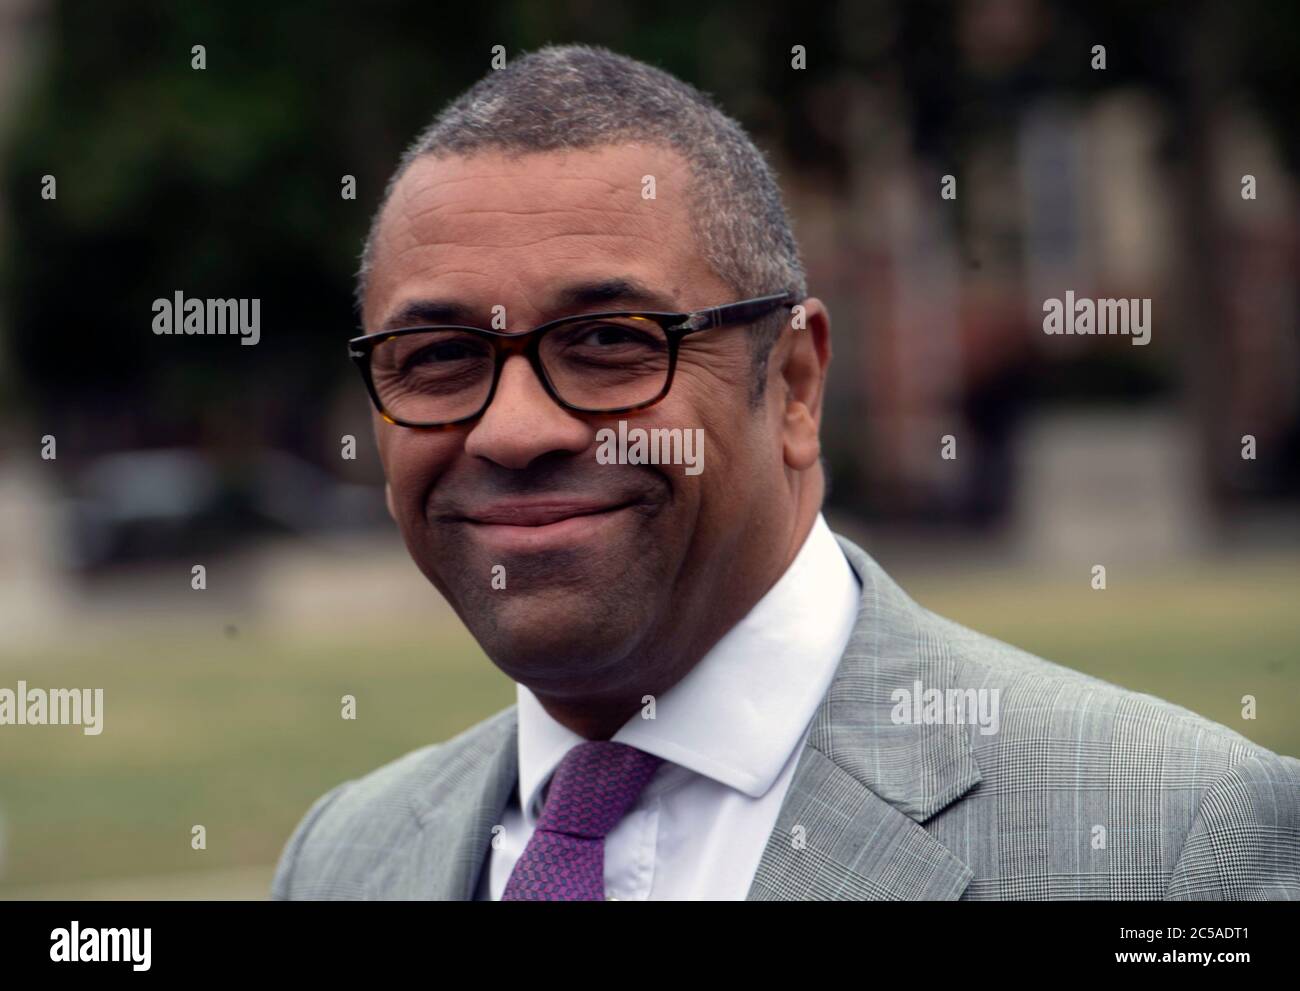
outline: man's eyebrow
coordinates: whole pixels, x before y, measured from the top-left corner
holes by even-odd
[[[404,303],[387,318],[380,327],[380,332],[408,327],[444,324],[473,325],[471,308],[450,300],[422,300],[418,299]]]
[[[572,284],[559,289],[552,298],[551,317],[556,318],[598,307],[603,309],[620,308],[675,312],[672,299],[668,296],[655,291],[633,278],[616,277]],[[453,300],[417,299],[404,303],[382,322],[380,332],[410,327],[446,324],[466,326],[479,326],[474,308]]]
[[[555,295],[553,301],[557,316],[563,315],[565,311],[588,309],[595,306],[675,312],[676,308],[670,297],[655,291],[635,279],[618,277],[579,283],[563,287]]]

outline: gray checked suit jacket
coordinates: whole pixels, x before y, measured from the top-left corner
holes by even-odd
[[[1166,702],[1058,666],[936,616],[913,602],[863,550],[838,538],[863,587],[857,623],[834,680],[819,709],[747,896],[752,900],[977,899],[1300,899],[1300,761],[1264,750],[1237,733]],[[517,779],[516,714],[512,706],[442,743],[418,749],[358,779],[341,784],[314,802],[286,845],[271,888],[274,899],[470,900],[480,888],[491,840]],[[987,736],[971,723],[895,723],[896,689],[999,689],[999,727]]]

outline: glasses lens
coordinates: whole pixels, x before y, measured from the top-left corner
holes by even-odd
[[[425,332],[393,336],[374,346],[371,358],[371,375],[381,403],[390,416],[409,423],[424,424],[446,423],[476,414],[486,401],[492,385],[494,355],[488,341],[474,334],[457,330],[433,330]]]
[[[657,398],[667,382],[670,360],[670,349],[667,334],[655,321],[642,317],[618,317],[564,324],[548,332],[539,344],[541,361],[556,391],[566,403],[585,410],[606,411],[639,405]]]

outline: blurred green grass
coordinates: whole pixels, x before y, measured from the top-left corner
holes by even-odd
[[[513,685],[493,667],[465,631],[383,627],[288,641],[242,630],[231,639],[215,621],[210,628],[43,652],[24,663],[0,656],[0,683],[13,688],[20,677],[34,687],[84,685],[104,688],[104,731],[96,738],[71,727],[8,728],[0,756],[0,813],[5,819],[6,865],[0,889],[54,882],[273,863],[294,825],[314,799],[339,781],[358,776],[418,746],[447,738],[514,700]],[[206,826],[207,850],[191,850],[191,827]],[[356,720],[341,719],[341,697],[356,696]]]
[[[940,614],[1040,656],[1123,687],[1163,698],[1226,726],[1272,751],[1289,756],[1300,756],[1300,562],[1292,558],[1270,557],[1184,564],[1175,570],[1124,571],[1111,568],[1106,590],[1091,590],[1087,570],[1072,585],[1053,578],[992,569],[981,575],[896,577],[917,601]],[[1242,718],[1242,698],[1249,694],[1256,699],[1255,719]]]
[[[231,638],[220,623],[18,655],[0,651],[0,685],[104,687],[105,731],[92,738],[71,727],[6,728],[0,738],[0,810],[6,836],[1,893],[61,882],[274,864],[288,835],[312,801],[330,787],[430,742],[445,739],[513,701],[513,687],[455,622],[436,628],[415,620],[285,640],[247,628]],[[1071,586],[1003,568],[977,573],[895,573],[914,598],[941,614],[1072,668],[1184,705],[1282,754],[1300,755],[1300,621],[1295,560],[1268,560],[1129,575],[1112,573],[1108,590],[1094,593],[1085,578]],[[1240,698],[1248,693],[1258,698],[1258,719],[1242,720]],[[207,828],[207,850],[192,851],[189,832],[196,823]],[[356,695],[358,719],[340,719],[342,695]]]

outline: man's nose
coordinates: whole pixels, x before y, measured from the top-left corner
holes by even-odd
[[[542,455],[556,451],[580,453],[589,446],[592,436],[592,426],[557,404],[549,395],[524,355],[512,355],[505,360],[493,399],[466,437],[465,450],[470,455],[485,458],[509,469],[522,469]]]

